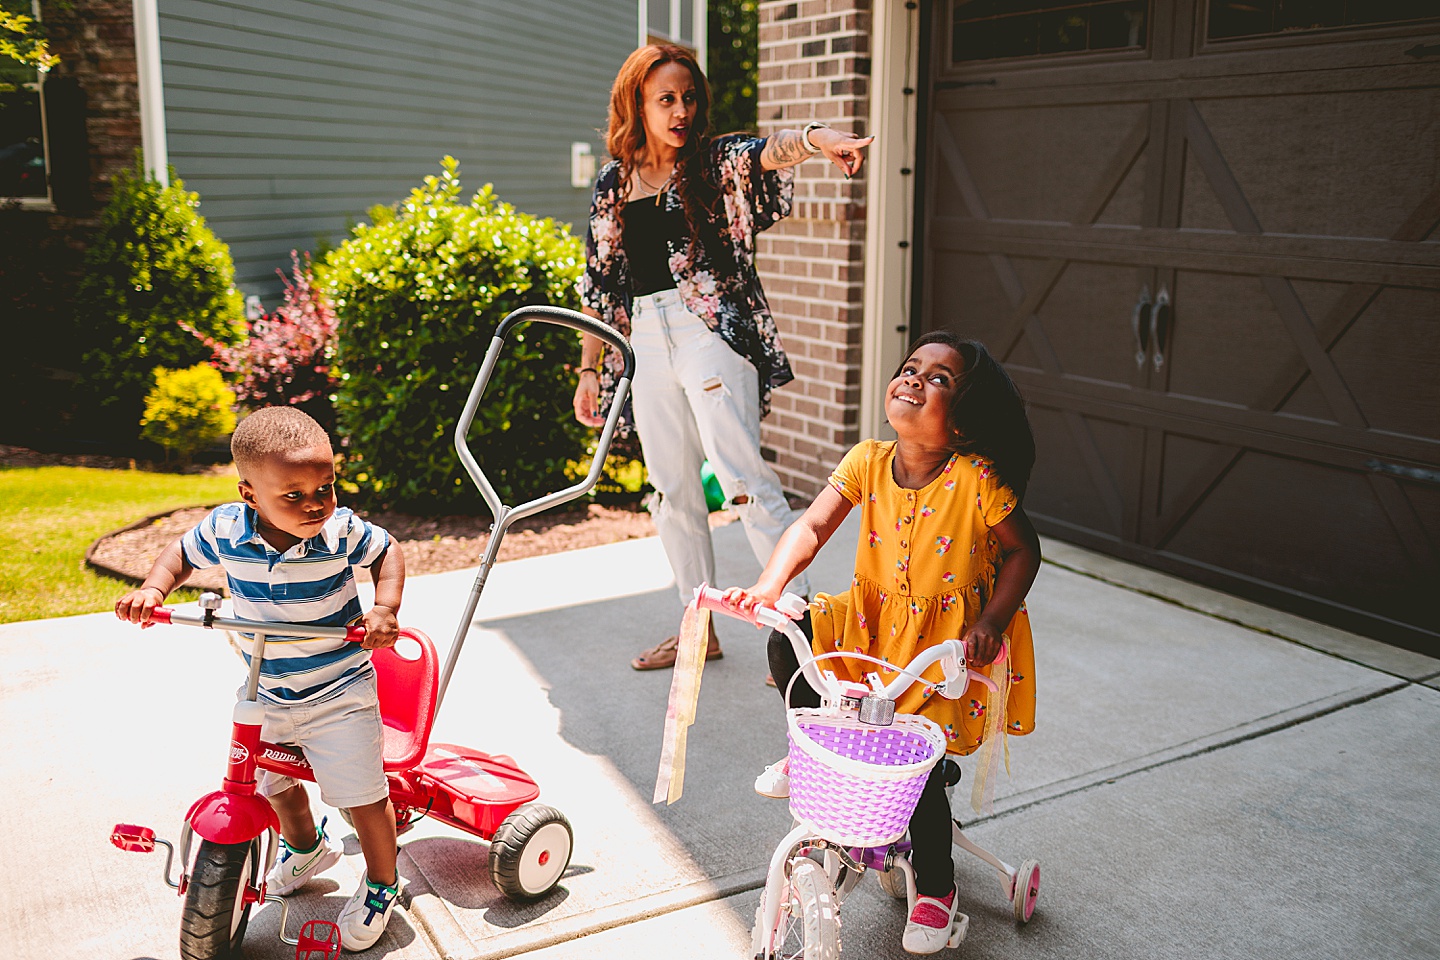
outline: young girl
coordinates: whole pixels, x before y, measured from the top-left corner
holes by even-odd
[[[852,585],[845,595],[817,594],[802,624],[816,653],[851,650],[903,666],[930,645],[962,637],[971,664],[986,665],[998,658],[1003,636],[1008,638],[1011,679],[1006,716],[1008,733],[1029,733],[1034,723],[1034,679],[1032,639],[1023,600],[1040,567],[1039,539],[1020,506],[1035,457],[1034,442],[1020,395],[1003,369],[982,344],[939,331],[919,338],[887,388],[884,410],[899,439],[892,442],[863,441],[846,456],[805,515],[786,531],[755,586],[727,591],[726,600],[742,609],[777,600],[785,584],[806,568],[854,506],[860,506],[862,519]],[[927,783],[909,825],[918,899],[905,930],[903,946],[912,953],[934,953],[945,945],[956,910],[950,810],[945,789],[948,763],[939,763]],[[967,755],[978,747],[984,735],[986,696],[976,683],[958,700],[948,700],[917,684],[899,698],[897,711],[925,716],[944,728],[950,754]],[[788,639],[777,630],[768,642],[771,671],[782,691],[799,668]],[[755,789],[766,796],[788,797],[788,777],[783,759],[760,775]],[[875,666],[859,660],[837,659],[825,662],[842,679],[859,681]],[[801,675],[796,682],[790,706],[819,706],[820,698]],[[937,663],[923,676],[944,679]]]

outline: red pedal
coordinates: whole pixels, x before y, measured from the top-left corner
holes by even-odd
[[[332,922],[320,920],[309,920],[301,927],[295,954],[296,960],[341,960],[341,940],[338,925]]]
[[[124,824],[118,824],[113,827],[110,839],[113,845],[124,851],[148,853],[154,851],[156,845],[155,834],[152,829],[138,825]]]

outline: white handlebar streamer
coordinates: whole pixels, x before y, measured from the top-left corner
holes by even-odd
[[[677,653],[667,708],[663,741],[656,784],[652,803],[666,802],[671,805],[680,798],[683,789],[688,729],[695,721],[702,676],[709,639],[710,611],[698,609],[693,600],[686,608],[679,633]]]

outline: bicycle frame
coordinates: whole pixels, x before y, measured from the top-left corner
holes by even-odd
[[[694,595],[697,606],[784,632],[802,669],[791,679],[784,693],[787,706],[796,681],[802,674],[822,699],[821,710],[839,715],[858,715],[861,722],[884,726],[894,721],[894,702],[914,683],[932,684],[938,694],[952,700],[960,698],[973,680],[996,692],[998,687],[990,677],[969,667],[963,642],[953,638],[926,649],[903,669],[865,654],[842,652],[814,655],[810,641],[796,622],[807,607],[802,598],[786,594],[774,607],[758,606],[748,614],[725,602],[722,592],[701,584]],[[786,889],[791,863],[806,850],[823,850],[825,873],[834,885],[842,866],[846,868],[844,882],[834,889],[837,908],[858,883],[865,869],[902,871],[909,908],[913,912],[917,896],[913,869],[908,859],[910,843],[902,841],[883,847],[848,847],[831,840],[811,824],[800,821],[780,841],[770,859],[761,911],[757,914],[756,945],[760,960],[773,957],[777,948],[774,938],[782,908],[780,892]],[[951,842],[996,868],[1007,898],[1016,902],[1016,919],[1028,921],[1038,890],[1038,863],[1028,861],[1018,870],[967,839],[954,821]],[[888,683],[882,683],[878,672],[867,675],[868,685],[840,681],[831,670],[822,672],[817,665],[829,659],[858,659],[900,674]],[[965,934],[969,919],[958,913],[948,946],[956,946]],[[935,685],[920,675],[938,661],[946,679]],[[1019,888],[1020,873],[1026,872],[1025,891]],[[1008,653],[1002,645],[1001,659]]]

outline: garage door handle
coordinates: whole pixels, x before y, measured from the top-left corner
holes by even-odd
[[[1163,367],[1172,324],[1172,312],[1168,292],[1162,287],[1150,311],[1150,338],[1153,349],[1153,369],[1158,371]]]
[[[1148,350],[1151,332],[1151,312],[1152,304],[1150,292],[1147,285],[1142,287],[1139,298],[1133,308],[1131,321],[1135,344],[1135,360],[1138,368],[1143,367]]]

